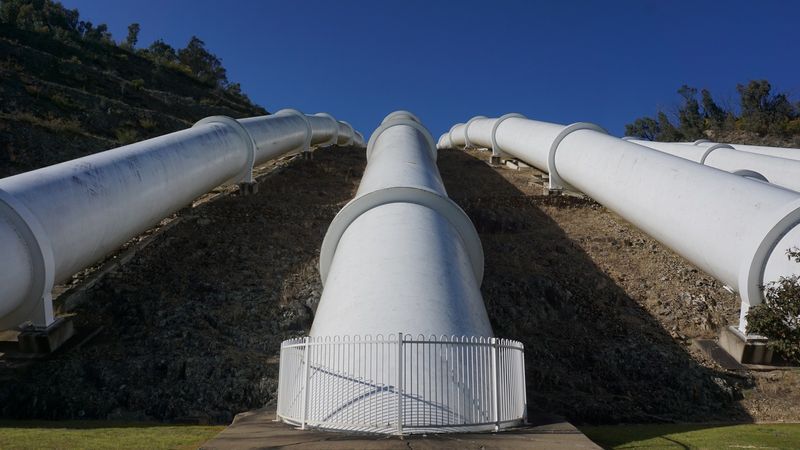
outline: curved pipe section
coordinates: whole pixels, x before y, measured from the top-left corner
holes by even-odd
[[[784,276],[800,273],[800,266],[786,257],[785,250],[800,245],[800,193],[703,165],[625,140],[616,138],[590,126],[567,126],[518,118],[507,118],[496,128],[496,141],[506,153],[548,173],[555,168],[565,183],[588,195],[739,293],[742,299],[740,330],[746,329],[745,315],[749,307],[760,303],[763,297],[761,286]],[[469,141],[488,148],[492,145],[491,128],[495,119],[482,119],[473,123],[469,130]],[[458,126],[449,132],[455,146],[464,147],[463,131]]]
[[[62,281],[110,253],[130,239],[191,202],[195,198],[226,182],[251,182],[253,166],[306,146],[323,145],[338,138],[340,124],[328,116],[305,116],[297,111],[238,120],[222,116],[215,116],[201,120],[191,128],[0,180],[0,257],[3,269],[0,274],[0,329],[11,328],[31,320],[38,326],[48,326],[53,320],[48,296],[53,284]],[[363,143],[363,139],[355,139],[357,145]]]
[[[696,144],[658,142],[634,139],[626,139],[627,141],[652,148],[669,154],[732,173],[747,171],[751,173],[755,172],[759,178],[764,179],[770,183],[800,192],[800,160],[789,159],[739,150],[737,145],[702,142]]]

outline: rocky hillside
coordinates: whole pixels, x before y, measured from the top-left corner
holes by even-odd
[[[264,109],[251,103],[247,98],[203,82],[178,68],[156,63],[140,54],[109,42],[82,40],[60,40],[51,34],[28,31],[0,23],[0,139],[0,178],[185,128],[204,117],[218,114],[241,117],[266,114]]]

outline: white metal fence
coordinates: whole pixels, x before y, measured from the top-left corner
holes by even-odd
[[[305,428],[309,426],[330,429],[393,434],[496,430],[524,422],[526,415],[526,401],[523,345],[516,341],[495,338],[473,337],[422,337],[399,333],[388,337],[309,337],[283,341],[281,348],[277,412],[279,420]]]

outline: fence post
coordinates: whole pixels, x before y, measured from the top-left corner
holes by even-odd
[[[403,435],[403,406],[402,402],[403,380],[403,332],[398,332],[398,340],[397,383],[397,431],[398,435]]]
[[[522,381],[523,401],[523,423],[526,424],[528,423],[527,393],[525,373],[524,348],[521,343],[522,348],[519,351],[519,356],[521,360],[521,377]]]
[[[277,401],[276,416],[273,422],[282,422],[281,414],[284,410],[282,408],[286,381],[285,368],[286,370],[285,364],[286,362],[284,358],[285,353],[284,344],[286,342],[282,342],[281,347],[279,359],[279,376],[277,397]]]
[[[495,431],[499,431],[500,418],[499,415],[499,385],[498,381],[499,363],[499,359],[498,342],[497,338],[491,338],[492,360],[492,390],[494,398],[493,421],[495,424]]]
[[[304,356],[304,364],[305,364],[303,381],[304,397],[302,405],[301,424],[301,429],[304,430],[306,429],[310,384],[310,372],[309,368],[310,364],[309,358],[310,350],[310,337],[305,337]]]

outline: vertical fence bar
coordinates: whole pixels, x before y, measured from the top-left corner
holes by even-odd
[[[398,332],[398,344],[397,349],[398,353],[397,368],[397,384],[396,388],[397,392],[397,434],[402,435],[403,433],[403,403],[402,399],[403,383],[403,332]]]
[[[309,382],[310,372],[309,368],[310,364],[309,359],[309,352],[310,346],[309,337],[304,338],[304,364],[305,364],[303,380],[304,397],[302,405],[301,420],[301,429],[305,430],[306,428],[307,415],[309,396]]]
[[[525,372],[524,347],[521,343],[504,339],[457,336],[432,338],[407,336],[401,332],[397,334],[397,343],[391,341],[391,337],[325,337],[316,338],[308,337],[286,341],[281,346],[277,419],[297,424],[301,430],[321,425],[337,428],[339,423],[347,429],[370,430],[401,435],[437,427],[480,425],[498,431],[512,423],[527,423],[528,417]],[[335,409],[344,401],[352,402],[347,408]],[[393,360],[397,365],[396,372],[390,369]],[[391,376],[397,376],[393,392]],[[396,361],[391,353],[393,346],[397,354]],[[396,416],[396,424],[391,424],[392,416]]]
[[[495,424],[495,431],[499,431],[499,406],[500,408],[499,393],[498,372],[499,364],[498,345],[497,338],[491,338],[492,352],[492,393],[494,402],[493,407],[493,421]]]

